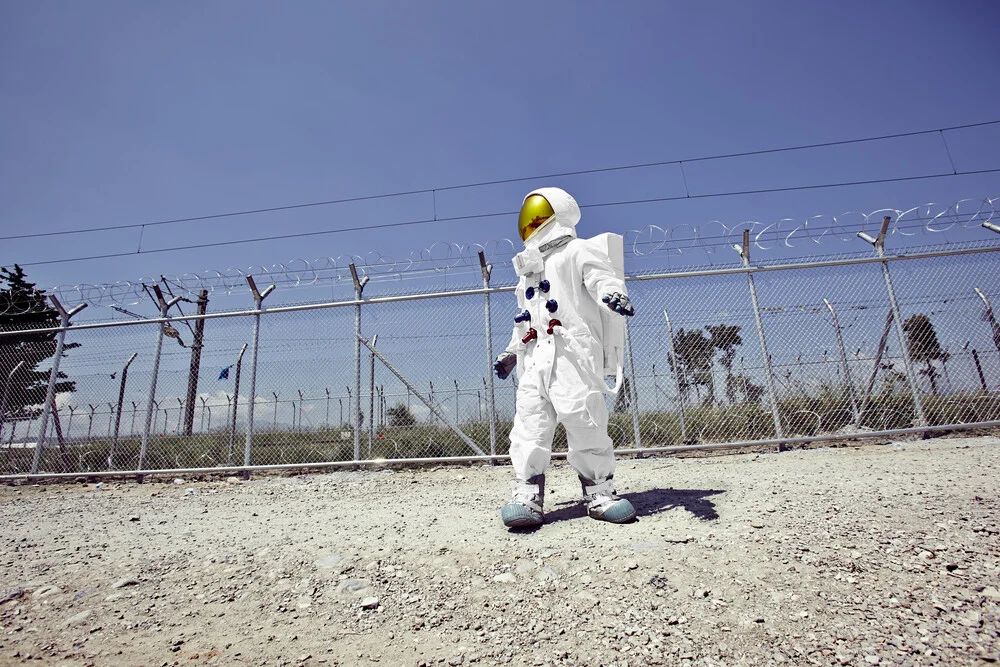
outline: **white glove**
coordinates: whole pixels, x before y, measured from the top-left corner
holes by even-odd
[[[602,298],[602,302],[606,304],[612,310],[623,316],[634,316],[635,311],[628,296],[618,292],[614,292],[606,295]]]

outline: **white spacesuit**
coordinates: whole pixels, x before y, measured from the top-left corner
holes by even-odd
[[[612,439],[607,434],[608,413],[604,396],[608,389],[604,381],[604,347],[601,311],[607,307],[622,316],[634,314],[623,280],[616,275],[606,249],[598,242],[576,238],[575,226],[580,218],[580,208],[571,196],[559,188],[542,188],[526,195],[518,224],[526,248],[513,259],[519,279],[516,291],[518,311],[510,344],[494,363],[498,377],[505,379],[516,363],[519,378],[514,425],[510,434],[510,452],[515,475],[512,501],[501,509],[502,521],[511,528],[543,524],[544,475],[551,456],[551,443],[558,422],[564,425],[568,442],[568,461],[579,475],[590,517],[619,524],[633,520],[636,512],[629,501],[615,496],[612,480],[615,464]]]

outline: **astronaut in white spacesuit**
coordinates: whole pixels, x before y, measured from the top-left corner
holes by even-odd
[[[559,188],[541,188],[526,195],[520,212],[519,231],[526,248],[513,259],[519,280],[516,292],[518,308],[511,342],[497,358],[494,365],[498,378],[505,379],[516,364],[519,382],[514,423],[510,436],[510,453],[515,474],[512,500],[502,508],[501,517],[507,527],[518,528],[542,525],[545,475],[551,455],[551,443],[558,422],[564,425],[568,442],[568,461],[579,476],[590,517],[620,524],[635,519],[635,509],[627,499],[616,497],[612,479],[615,465],[613,443],[607,432],[608,414],[604,394],[609,391],[604,380],[604,349],[601,309],[609,309],[621,316],[635,315],[622,278],[616,275],[606,249],[594,240],[578,239],[574,228],[582,215],[574,198]]]

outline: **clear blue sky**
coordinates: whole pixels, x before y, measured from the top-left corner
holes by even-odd
[[[1000,119],[998,9],[996,2],[688,3],[674,2],[420,2],[28,2],[0,0],[0,235],[135,223],[297,203],[919,130]],[[399,257],[437,241],[480,242],[514,236],[514,217],[507,216],[235,246],[31,267],[28,275],[42,285],[102,282],[374,251]],[[1000,177],[992,174],[908,183],[592,209],[585,212],[582,234],[685,222],[767,220],[1000,195]],[[690,191],[703,193],[948,171],[941,137],[929,136],[878,144],[688,166]],[[145,229],[142,249],[434,217],[430,195]],[[0,243],[0,265],[134,250],[140,246],[136,229]],[[684,193],[675,167],[558,180],[584,204]],[[442,217],[517,209],[522,193],[544,182],[438,193],[437,214]],[[949,145],[959,170],[999,167],[1000,126],[949,133]]]

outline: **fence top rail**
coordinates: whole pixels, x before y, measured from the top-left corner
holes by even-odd
[[[403,295],[397,295],[266,308],[129,320],[69,324],[64,330],[73,331],[215,319],[311,311],[342,307],[370,305],[452,297],[484,295],[512,292],[516,286],[503,286]],[[741,266],[714,269],[690,270],[627,276],[626,281],[643,281],[737,274],[808,269],[898,261],[903,261],[995,252],[1000,252],[1000,244],[985,247],[940,249],[908,254],[846,258],[823,261]],[[30,334],[53,333],[63,331],[64,327],[48,327],[44,328],[0,331],[0,338]]]

